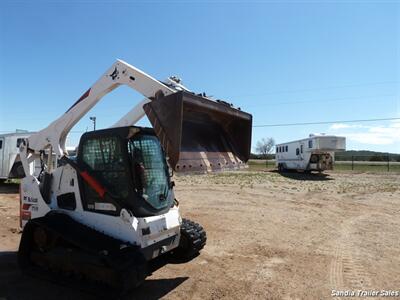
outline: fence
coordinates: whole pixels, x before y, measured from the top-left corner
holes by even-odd
[[[336,153],[334,166],[334,170],[342,171],[379,172],[400,172],[400,155],[393,155],[389,154],[385,155],[354,155],[352,156],[348,155],[344,156]],[[250,170],[258,170],[275,168],[275,159],[270,159],[266,160],[264,159],[251,159],[249,162]]]
[[[400,163],[398,155],[392,155],[388,154],[384,155],[364,155],[342,156],[338,153],[335,158],[335,162],[334,169],[337,170],[367,171],[386,172],[400,172]]]

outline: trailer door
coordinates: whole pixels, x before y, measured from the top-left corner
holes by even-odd
[[[3,168],[4,153],[5,143],[4,137],[0,137],[0,177],[1,179],[4,175],[5,176]]]
[[[304,160],[304,151],[305,147],[304,146],[304,142],[302,142],[304,141],[300,142],[299,157],[301,160]]]

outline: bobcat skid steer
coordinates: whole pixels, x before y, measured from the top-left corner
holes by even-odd
[[[23,231],[18,254],[19,265],[24,270],[31,272],[42,272],[86,280],[123,291],[136,287],[149,275],[148,266],[150,261],[162,255],[171,254],[188,260],[198,254],[206,242],[206,233],[200,225],[187,219],[182,219],[179,212],[179,202],[174,198],[172,172],[194,172],[201,173],[242,168],[250,156],[252,116],[223,101],[214,101],[203,95],[196,95],[180,84],[179,79],[172,77],[163,82],[158,81],[127,63],[119,60],[61,116],[44,129],[28,137],[20,146],[21,158],[26,177],[21,180],[20,197],[21,205],[20,218]],[[145,98],[112,127],[83,134],[80,140],[77,157],[68,157],[65,143],[68,132],[102,97],[120,85],[126,85],[141,93]],[[38,157],[42,162],[42,173],[36,178],[30,171],[30,166]],[[133,125],[146,114],[154,128],[141,128]]]

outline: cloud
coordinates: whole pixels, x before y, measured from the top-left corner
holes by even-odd
[[[382,145],[390,145],[396,142],[390,137],[375,133],[368,132],[366,133],[345,133],[340,135],[342,135],[349,139],[363,144]]]
[[[332,130],[336,130],[340,129],[349,128],[352,126],[350,125],[349,125],[341,123],[336,123],[332,125],[331,125],[329,129]]]
[[[395,128],[400,128],[400,120],[393,120],[391,126]]]
[[[335,124],[331,125],[329,129],[332,130],[344,129],[353,128],[369,128],[366,126],[364,126],[360,124],[349,124],[337,123],[333,123]]]
[[[400,143],[400,120],[393,121],[384,127],[383,125],[377,126],[366,126],[357,124],[353,125],[342,124],[338,123],[331,126],[330,129],[335,135],[344,136],[349,139],[363,144],[382,145],[389,145],[397,143]],[[342,129],[341,133],[336,131]]]

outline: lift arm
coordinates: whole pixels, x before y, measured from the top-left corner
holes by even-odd
[[[118,59],[101,78],[97,81],[60,117],[44,129],[30,136],[25,144],[20,147],[22,164],[27,175],[29,169],[28,164],[44,150],[48,153],[55,153],[58,159],[68,154],[66,150],[66,137],[73,126],[105,95],[121,85],[126,85],[142,94],[145,98],[112,127],[120,127],[133,125],[146,114],[153,126],[154,130],[168,157],[171,166],[175,171],[190,172],[211,172],[228,169],[238,169],[249,159],[251,140],[251,130],[252,116],[245,112],[222,100],[213,100],[202,94],[194,94],[181,84],[178,78],[170,77],[164,83],[155,79],[138,69]],[[51,158],[47,163],[51,170]]]
[[[118,121],[110,127],[113,128],[118,127],[131,126],[136,124],[145,114],[143,107],[145,104],[151,101],[152,100],[148,98],[144,98],[144,99],[134,106],[132,110],[130,111],[125,115]],[[163,83],[175,91],[185,91],[189,92],[191,91],[180,83],[180,79],[174,76],[170,76],[172,77],[167,78]]]
[[[60,117],[42,130],[32,135],[28,139],[28,150],[36,152],[50,148],[54,151],[58,158],[60,158],[67,153],[66,148],[66,137],[71,129],[86,113],[100,101],[102,97],[116,88],[121,85],[127,85],[142,94],[146,100],[139,103],[130,113],[120,120],[122,124],[124,121],[128,126],[133,124],[144,115],[143,104],[160,96],[166,96],[175,93],[173,89],[140,70],[121,60],[117,60],[69,109]]]

